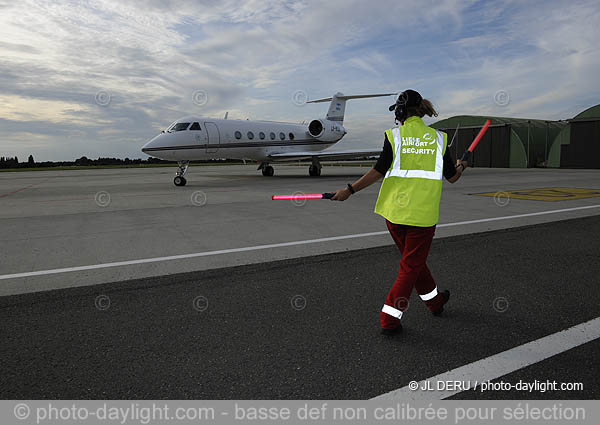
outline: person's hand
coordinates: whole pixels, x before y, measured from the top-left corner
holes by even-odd
[[[468,166],[468,162],[466,161],[462,161],[459,159],[457,159],[457,163],[456,167],[460,166],[461,165],[463,166],[463,170],[467,168]]]
[[[341,189],[336,191],[334,197],[331,198],[331,200],[338,201],[343,201],[349,198],[351,194],[349,190],[346,187],[345,189]]]

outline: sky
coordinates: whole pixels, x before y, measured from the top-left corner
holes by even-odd
[[[328,104],[304,104],[303,100],[328,97],[334,93],[355,94],[398,92],[411,87],[433,102],[441,115],[435,120],[464,114],[565,120],[600,102],[600,5],[598,1],[508,0],[481,1],[345,0],[247,0],[174,1],[165,0],[0,1],[0,156],[18,156],[23,162],[31,153],[37,161],[106,157],[146,158],[139,147],[178,118],[190,114],[221,119],[227,111],[230,119],[259,119],[298,122],[324,117]],[[382,146],[384,130],[394,125],[393,114],[386,109],[395,100],[391,97],[348,101],[344,125],[349,133],[335,148],[373,148]]]

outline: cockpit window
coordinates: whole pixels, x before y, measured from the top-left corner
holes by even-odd
[[[194,122],[190,127],[189,130],[201,130],[200,124],[198,122]]]
[[[168,131],[172,132],[183,131],[187,129],[190,124],[189,122],[187,123],[177,123],[171,127]]]

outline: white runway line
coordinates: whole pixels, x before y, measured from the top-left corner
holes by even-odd
[[[596,318],[559,332],[460,367],[419,382],[416,390],[412,390],[407,386],[376,397],[372,400],[441,400],[462,392],[462,390],[424,390],[428,381],[433,388],[437,388],[438,382],[452,381],[471,382],[471,389],[475,382],[480,383],[498,378],[594,340],[600,338],[600,318]]]
[[[168,261],[235,253],[302,245],[319,243],[383,235],[388,235],[388,231],[373,232],[356,234],[314,239],[262,245],[186,254],[124,261],[97,264],[36,271],[10,274],[0,275],[0,280],[38,276],[71,272],[92,270],[97,269]],[[440,224],[436,227],[440,228],[496,221],[535,216],[582,210],[596,208],[600,208],[600,205],[586,206],[530,213],[473,220],[452,223]]]

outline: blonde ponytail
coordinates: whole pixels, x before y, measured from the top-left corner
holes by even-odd
[[[413,107],[408,107],[408,116],[418,116],[421,118],[426,115],[430,117],[434,116],[437,117],[439,113],[435,109],[432,103],[427,99],[422,99],[419,106]]]
[[[428,115],[429,117],[433,116],[437,117],[439,115],[433,106],[433,104],[427,99],[423,99],[419,107],[420,116],[423,117],[424,115]]]

